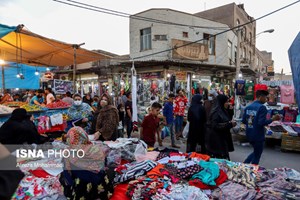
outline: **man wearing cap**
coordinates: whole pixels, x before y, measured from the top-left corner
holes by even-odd
[[[264,104],[267,100],[268,92],[269,91],[260,90],[256,91],[256,96],[257,100],[245,108],[245,109],[242,121],[246,126],[246,135],[248,140],[253,147],[254,151],[248,156],[244,162],[244,163],[259,164],[259,161],[262,154],[264,145],[265,137],[265,133],[264,126],[268,125],[269,124],[273,122],[271,121],[276,121],[280,120],[280,116],[278,114],[273,116],[272,119],[268,120],[266,119],[267,111],[266,106],[265,108]]]
[[[43,106],[44,104],[44,99],[43,95],[44,93],[42,89],[38,89],[36,92],[36,95],[30,100],[29,104],[32,105],[36,105]]]

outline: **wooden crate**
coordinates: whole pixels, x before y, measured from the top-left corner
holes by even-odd
[[[300,151],[300,137],[296,137],[287,135],[288,134],[284,134],[282,135],[281,150],[299,151]]]

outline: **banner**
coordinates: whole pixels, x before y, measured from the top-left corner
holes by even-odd
[[[64,94],[69,91],[69,92],[73,93],[73,82],[71,81],[66,81],[62,80],[54,79],[54,86],[53,86],[55,93],[60,94]]]

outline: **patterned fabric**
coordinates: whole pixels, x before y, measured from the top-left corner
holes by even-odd
[[[219,186],[219,188],[214,190],[212,194],[213,199],[232,200],[248,200],[259,199],[259,196],[257,196],[257,192],[253,189],[249,189],[239,184],[231,182],[232,181],[227,181]]]
[[[128,186],[127,192],[126,194],[133,200],[138,200],[143,199],[148,200],[152,199],[152,196],[156,195],[160,190],[165,189],[169,190],[171,183],[169,179],[163,179],[161,178],[153,179],[145,177],[141,177],[141,178],[131,181]]]
[[[76,156],[71,156],[65,160],[67,170],[71,170],[71,164],[83,170],[93,171],[94,172],[98,172],[103,168],[105,163],[105,159],[108,153],[108,148],[106,145],[100,144],[94,145],[89,141],[87,133],[80,127],[73,127],[68,131],[67,136],[67,145],[69,145],[70,149],[82,149],[84,152],[84,157],[80,158]]]
[[[157,165],[155,162],[147,160],[139,163],[132,164],[132,163],[128,166],[127,164],[126,169],[122,170],[122,174],[116,176],[114,180],[117,183],[121,183],[135,178],[135,179],[145,174],[152,169]]]
[[[108,177],[105,171],[101,170],[100,172],[96,174],[88,171],[72,171],[72,181],[69,181],[68,178],[70,176],[69,172],[65,171],[61,174],[60,179],[60,181],[64,191],[64,195],[66,196],[68,200],[91,200],[95,199],[108,200],[111,195],[112,195],[113,191],[113,186]]]
[[[188,103],[188,99],[185,97],[177,96],[175,99],[174,103],[173,107],[174,105],[174,115],[183,116],[184,116],[184,112],[187,104]]]
[[[256,183],[256,175],[253,170],[249,169],[250,168],[246,168],[243,166],[237,166],[239,167],[234,167],[230,169],[227,173],[228,179],[245,186],[249,188],[255,188],[256,186],[255,181]]]
[[[74,104],[69,108],[68,113],[68,117],[70,121],[75,121],[80,119],[87,118],[90,120],[93,118],[93,114],[92,113],[93,110],[88,104],[84,103],[83,103],[79,106],[75,106]],[[86,127],[83,129],[87,132],[88,132],[91,126],[91,122],[88,122]]]

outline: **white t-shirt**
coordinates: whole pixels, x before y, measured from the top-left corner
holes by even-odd
[[[47,104],[52,103],[51,98],[55,99],[53,94],[51,93],[50,93],[46,96],[46,100]]]

